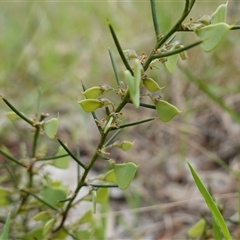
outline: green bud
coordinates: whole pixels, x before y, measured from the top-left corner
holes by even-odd
[[[147,91],[154,92],[155,92],[164,88],[165,87],[160,87],[157,82],[152,79],[152,78],[147,77],[142,79],[143,85],[149,90]]]
[[[159,117],[160,120],[164,122],[168,122],[169,121],[174,117],[181,112],[175,106],[171,104],[166,101],[162,100],[156,100],[155,104],[156,106],[157,113]]]
[[[127,60],[138,59],[138,56],[135,50],[133,49],[130,49],[122,51],[125,53],[127,58],[129,59]]]
[[[54,224],[55,220],[56,219],[49,219],[51,220],[47,221],[43,228],[43,235],[45,235],[50,232],[50,231]]]
[[[211,22],[211,16],[207,14],[202,15],[201,17],[194,21],[195,22],[199,23],[199,22],[203,24],[205,26],[210,24]]]
[[[83,99],[85,100],[78,101],[78,102],[85,112],[92,112],[96,110],[97,109],[102,107],[102,102],[100,100],[94,99]]]

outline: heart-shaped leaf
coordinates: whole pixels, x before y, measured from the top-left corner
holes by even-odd
[[[69,167],[70,161],[70,160],[69,156],[64,157],[55,159],[54,160],[54,166],[61,169],[67,169]],[[66,151],[62,146],[60,146],[56,155],[57,156],[63,155],[68,153]]]
[[[163,87],[160,87],[156,81],[155,82],[152,78],[146,77],[148,78],[145,78],[141,81],[143,81],[143,85],[147,88],[147,90],[151,92],[155,92],[159,90],[163,89]]]
[[[168,57],[167,56],[167,60],[168,61],[164,62],[164,65],[169,72],[171,73],[175,70],[178,58],[178,54],[173,54],[175,55],[172,55]]]
[[[120,189],[124,190],[129,186],[133,179],[136,173],[138,166],[132,162],[127,162],[129,163],[119,164],[115,164],[114,167],[115,176],[116,176],[117,183]]]
[[[179,109],[178,108],[171,104],[166,101],[162,100],[156,100],[155,104],[156,106],[157,113],[159,117],[160,120],[164,122],[168,122],[169,121],[174,117],[182,111],[177,110]]]
[[[209,25],[199,29],[195,29],[197,30],[195,31],[198,36],[203,42],[201,45],[204,51],[209,52],[213,50],[219,45],[221,41],[231,28],[228,24],[224,23],[219,23],[215,24]]]
[[[78,101],[78,102],[85,112],[92,112],[96,110],[97,109],[102,107],[102,102],[96,99],[83,99],[85,100]]]
[[[228,2],[225,4],[221,4],[211,16],[211,24],[221,23],[222,22],[226,22],[227,8]]]
[[[45,132],[49,138],[54,138],[56,136],[58,128],[58,118],[53,118],[45,122],[44,127]]]

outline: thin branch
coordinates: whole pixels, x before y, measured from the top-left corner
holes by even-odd
[[[109,50],[109,54],[111,61],[114,72],[115,78],[117,82],[117,85],[120,86],[120,80],[117,70],[113,57],[111,51],[109,47],[108,52]]]
[[[137,125],[151,121],[157,119],[155,118],[148,118],[150,119],[146,119],[138,121],[125,124],[123,124],[118,127],[119,129],[128,127],[132,126]],[[111,129],[114,130],[116,129]]]
[[[5,152],[0,149],[0,153],[6,157],[6,158],[19,165],[25,168],[26,168],[26,164],[25,166],[24,164],[20,162],[16,159]]]
[[[86,166],[77,159],[77,158],[67,147],[58,137],[57,139],[60,144],[71,157],[81,166],[85,169],[86,169]]]
[[[127,70],[129,70],[133,76],[133,72],[124,54],[120,44],[114,31],[109,21],[108,22],[109,28],[115,44],[121,58]]]
[[[110,143],[111,145],[111,143],[115,138],[121,131],[121,129],[118,129],[108,140],[104,145],[104,147],[107,147]]]
[[[157,41],[158,41],[160,33],[158,22],[156,11],[156,9],[155,0],[150,0],[151,4],[151,10],[153,22],[155,33]]]
[[[63,155],[54,156],[46,157],[38,159],[36,160],[39,161],[44,161],[57,159],[62,158],[70,155],[68,154],[61,154]]]
[[[28,123],[33,126],[33,124],[34,122],[29,119],[23,114],[16,109],[9,101],[2,97],[3,101],[8,105],[10,109],[16,113],[19,117]]]
[[[162,53],[158,54],[154,54],[151,56],[152,60],[160,58],[166,57],[177,54],[184,51],[188,50],[196,46],[201,44],[202,43],[204,42],[201,40],[200,40],[196,42],[186,46],[176,49],[172,51]]]
[[[33,193],[25,189],[22,189],[21,191],[27,194],[32,196],[41,202],[45,205],[52,209],[56,211],[58,211],[58,209],[45,201],[45,200],[42,199]]]

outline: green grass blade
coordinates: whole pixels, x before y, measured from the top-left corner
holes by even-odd
[[[218,226],[217,222],[212,214],[212,223],[213,229],[214,239],[222,240],[222,238],[223,240],[222,235]]]
[[[3,230],[1,237],[0,235],[0,240],[5,240],[9,239],[8,235],[10,226],[10,213],[9,213],[5,224]]]
[[[190,169],[191,173],[198,188],[201,194],[205,200],[208,207],[215,219],[221,229],[224,236],[226,240],[230,240],[231,238],[231,236],[228,229],[224,219],[218,208],[213,200],[211,196],[202,182],[196,172],[192,166],[189,162],[187,162]]]

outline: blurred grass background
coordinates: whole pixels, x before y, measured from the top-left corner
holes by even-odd
[[[120,76],[124,67],[120,60],[110,35],[106,19],[110,20],[124,49],[135,49],[139,55],[142,51],[147,55],[154,46],[155,42],[149,1],[142,1],[64,2],[38,2],[0,3],[0,55],[1,59],[0,70],[0,94],[6,98],[21,111],[31,116],[39,112],[49,112],[53,118],[60,113],[60,136],[73,147],[80,142],[80,148],[91,154],[91,148],[98,137],[90,117],[81,110],[76,101],[81,98],[81,80],[88,87],[106,83],[116,86],[107,48],[110,47],[117,62]],[[142,166],[130,192],[137,200],[136,206],[143,206],[176,200],[187,195],[185,191],[189,183],[185,160],[187,158],[195,163],[202,172],[207,171],[206,178],[210,178],[210,172],[220,168],[206,153],[211,153],[233,167],[239,157],[239,125],[222,109],[197,87],[182,70],[178,69],[172,74],[167,73],[163,66],[159,65],[159,69],[153,69],[147,73],[165,87],[161,94],[164,99],[170,101],[184,112],[168,125],[156,121],[149,125],[145,124],[125,132],[121,137],[135,141],[135,146],[126,156],[119,152],[115,153],[117,160],[122,161],[129,158]],[[179,65],[188,70],[237,113],[240,108],[240,69],[239,31],[231,31],[227,37],[214,52],[207,54],[198,47],[188,52],[189,58],[186,62],[179,61]],[[179,18],[185,1],[172,1],[157,2],[158,15],[161,31],[165,32]],[[17,134],[16,129],[24,129],[21,124],[13,126],[4,113],[10,110],[0,101],[0,143],[13,147],[20,141],[27,141]],[[189,17],[197,18],[201,14],[211,14],[222,1],[197,1]],[[229,1],[228,24],[239,24],[240,7],[237,1]],[[155,114],[148,110],[135,110],[130,106],[125,111],[125,119],[130,120],[144,118]],[[180,39],[184,45],[193,42],[198,38],[192,33],[178,33],[176,38]],[[225,191],[217,187],[213,189],[218,193],[234,191],[233,178]],[[152,214],[149,218],[162,222],[163,214],[156,215]],[[191,210],[191,216],[196,220],[199,215]],[[182,223],[188,226],[195,221]],[[182,189],[178,196],[175,189]],[[142,199],[137,198],[139,193]]]

